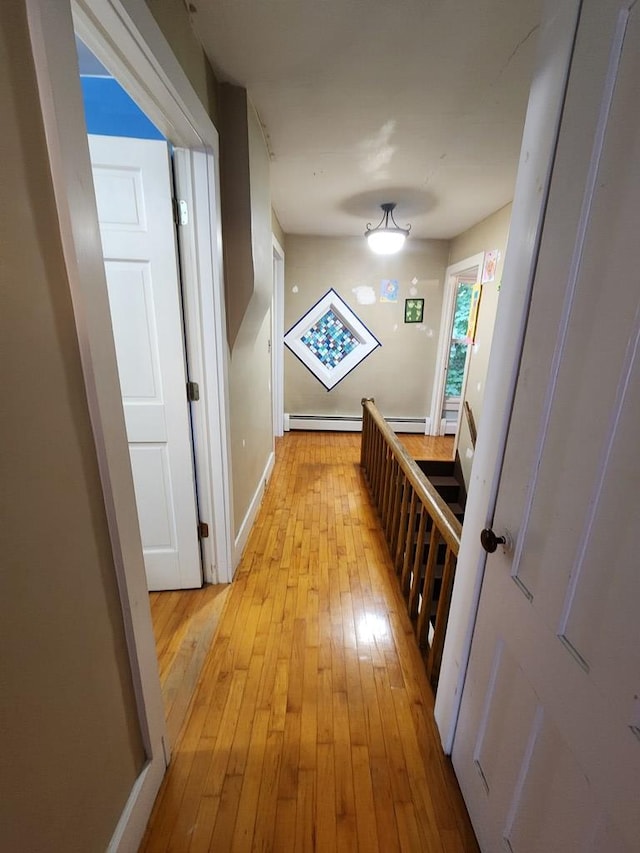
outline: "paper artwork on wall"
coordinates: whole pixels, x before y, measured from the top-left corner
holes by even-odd
[[[329,391],[381,344],[336,292],[331,288],[317,303],[308,310],[284,336],[284,343]]]
[[[358,303],[362,305],[370,305],[376,303],[376,294],[373,287],[366,285],[362,285],[352,289]]]
[[[397,280],[382,280],[380,287],[380,302],[391,303],[397,303],[398,299],[399,285]]]
[[[472,289],[467,328],[466,341],[469,345],[475,343],[476,330],[477,324],[479,306],[481,295],[481,285],[477,283],[474,284]]]
[[[496,270],[500,255],[500,251],[496,249],[485,252],[482,279],[482,283],[486,283],[493,282],[495,279]]]
[[[405,300],[404,323],[422,323],[424,308],[424,298],[413,298]]]

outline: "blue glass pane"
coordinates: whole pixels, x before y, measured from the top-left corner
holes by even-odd
[[[330,309],[299,339],[310,350],[323,366],[329,369],[333,369],[351,352],[360,344],[359,340],[354,336],[349,328],[338,318],[334,312]]]

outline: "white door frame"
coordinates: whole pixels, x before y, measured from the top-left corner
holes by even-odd
[[[482,419],[479,427],[472,479],[469,490],[434,713],[445,752],[451,753],[468,664],[486,557],[479,543],[480,530],[491,525],[515,391],[536,263],[567,80],[581,0],[545,0],[539,37],[537,63],[533,78],[524,130],[500,297],[487,375]]]
[[[225,324],[221,250],[212,244],[210,223],[220,223],[219,200],[217,189],[217,156],[191,149],[174,148],[174,168],[178,197],[187,202],[188,222],[179,228],[181,256],[180,261],[183,285],[185,331],[190,380],[199,383],[200,401],[191,404],[199,514],[200,520],[209,523],[209,537],[202,539],[203,571],[205,583],[231,582],[233,574],[233,538],[229,433],[230,435],[227,389],[227,344]]]
[[[224,300],[219,171],[219,135],[175,58],[143,0],[71,0],[76,32],[174,146],[174,161],[177,192],[183,197],[191,214],[186,225],[180,226],[181,269],[184,300],[186,343],[190,380],[199,383],[201,401],[191,405],[200,520],[209,524],[209,538],[202,539],[203,575],[205,582],[232,582],[234,567],[231,468],[226,328]]]
[[[121,601],[140,725],[147,761],[134,785],[111,841],[110,850],[137,850],[169,759],[165,720],[118,376],[80,85],[76,62],[71,0],[25,0],[62,243],[78,337],[78,342]],[[231,574],[232,534],[229,471],[227,352],[222,284],[222,265],[217,132],[143,0],[74,0],[75,27],[91,49],[107,64],[163,133],[178,145],[193,149],[193,171],[200,167],[204,183],[195,219],[214,239],[196,239],[195,254],[199,267],[201,321],[211,374],[204,371],[202,393],[213,394],[207,405],[212,449],[218,447],[211,463],[221,465],[217,476],[222,483],[225,528],[216,544],[226,562],[219,565]]]
[[[445,272],[442,310],[432,398],[431,402],[430,415],[427,421],[430,425],[430,434],[434,436],[441,435],[441,423],[446,381],[446,375],[457,289],[457,277],[477,266],[476,283],[481,283],[484,260],[484,251],[466,259],[449,266]],[[460,421],[469,357],[468,352],[465,368],[465,373],[461,398],[461,405],[457,423],[456,436],[459,432]]]
[[[272,234],[273,260],[273,291],[271,311],[272,325],[271,336],[272,396],[273,430],[274,439],[283,436],[284,426],[284,285],[284,266],[285,260],[284,251],[276,237]]]

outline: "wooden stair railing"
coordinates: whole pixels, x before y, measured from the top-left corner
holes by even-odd
[[[470,405],[466,399],[464,402],[464,409],[467,421],[471,439],[472,447],[475,448],[477,439],[477,430],[474,416]]]
[[[378,510],[388,546],[420,647],[427,649],[425,664],[428,678],[435,690],[438,680],[457,558],[460,546],[461,524],[398,439],[376,407],[373,399],[364,398],[362,402],[363,412],[361,461],[371,494]]]

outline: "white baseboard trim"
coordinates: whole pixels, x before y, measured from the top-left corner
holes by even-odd
[[[335,416],[300,414],[285,414],[285,422],[290,430],[346,431],[360,432],[362,428],[362,416]],[[424,434],[429,428],[426,418],[391,418],[386,421],[395,432]]]
[[[269,456],[264,470],[257,488],[235,539],[234,548],[234,556],[233,565],[234,573],[240,561],[250,533],[258,513],[265,490],[275,465],[275,453],[272,451]]]
[[[145,766],[135,782],[107,849],[107,853],[137,853],[139,848],[160,787],[166,770],[165,762],[160,751],[160,755]]]

